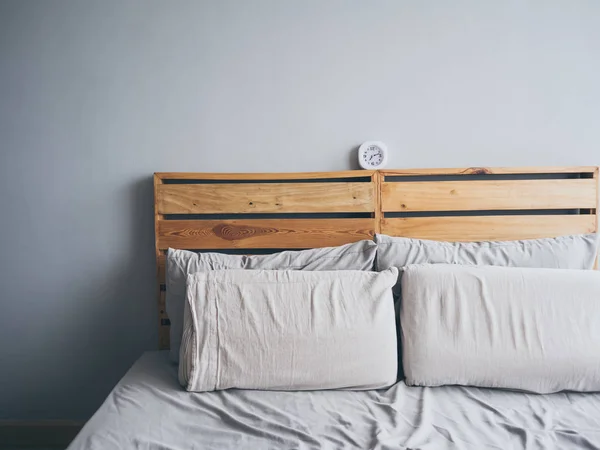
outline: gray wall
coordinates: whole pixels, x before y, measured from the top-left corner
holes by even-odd
[[[305,171],[338,170],[354,167],[353,149],[365,139],[382,139],[391,147],[391,167],[434,167],[488,165],[572,165],[600,163],[600,82],[600,2],[595,0],[481,1],[218,0],[208,1],[42,1],[0,0],[0,385],[0,419],[87,418],[142,351],[156,348],[157,337],[154,280],[151,172],[156,171]]]

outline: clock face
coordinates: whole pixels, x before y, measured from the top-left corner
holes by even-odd
[[[383,142],[366,142],[361,145],[358,153],[359,165],[364,169],[378,169],[384,167],[387,162],[387,148]]]
[[[384,155],[383,150],[378,147],[374,145],[371,145],[364,151],[363,156],[363,160],[365,164],[371,166],[375,167],[379,165],[383,162]]]

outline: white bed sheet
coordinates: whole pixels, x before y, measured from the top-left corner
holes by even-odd
[[[401,382],[386,390],[353,392],[349,391],[286,392],[235,390],[188,394],[177,382],[177,370],[165,352],[146,352],[126,374],[70,446],[68,450],[151,449],[364,449],[600,449],[600,394],[562,393],[545,396],[489,389],[457,387],[420,388],[407,386]]]

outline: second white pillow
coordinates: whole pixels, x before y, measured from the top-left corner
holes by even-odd
[[[600,272],[583,270],[512,268],[485,266],[438,265],[407,265],[402,276],[402,294],[401,321],[403,361],[407,385],[434,386],[451,384],[506,388],[546,393],[564,390],[583,391],[600,391]]]

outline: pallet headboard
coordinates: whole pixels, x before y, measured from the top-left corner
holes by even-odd
[[[155,233],[159,291],[159,348],[169,348],[169,322],[165,310],[165,252],[169,247],[202,251],[216,251],[241,254],[265,253],[285,249],[299,249],[339,245],[373,237],[376,232],[390,235],[449,241],[528,239],[598,231],[598,167],[488,168],[351,171],[313,173],[222,174],[216,173],[155,173],[154,178],[155,200]]]

